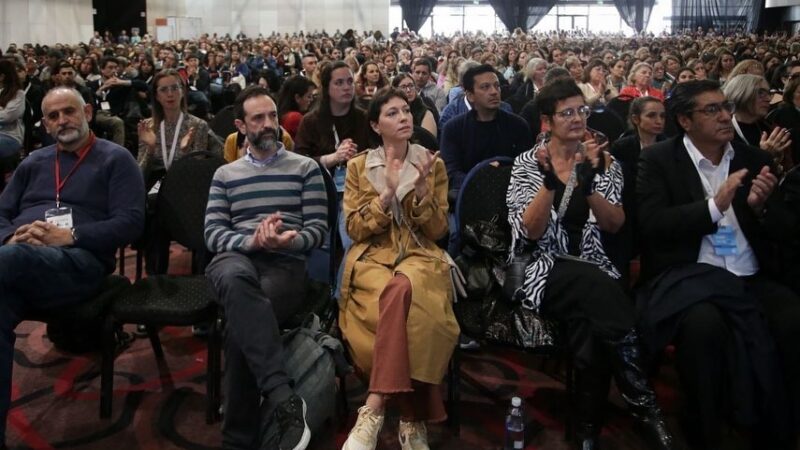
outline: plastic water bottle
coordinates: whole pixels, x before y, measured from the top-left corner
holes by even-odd
[[[511,401],[511,405],[506,416],[505,429],[505,450],[520,450],[524,448],[524,434],[525,421],[523,411],[521,398],[514,396]]]

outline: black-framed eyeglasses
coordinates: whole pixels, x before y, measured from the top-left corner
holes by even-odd
[[[712,116],[716,116],[722,112],[723,110],[730,114],[734,113],[736,109],[736,104],[731,101],[726,101],[728,102],[715,103],[707,105],[704,107],[689,111],[691,113],[696,112],[700,112],[710,117]]]
[[[557,115],[566,120],[570,120],[577,115],[583,119],[587,118],[591,113],[591,109],[588,105],[584,105],[577,108],[570,108],[563,110],[554,112],[554,115]]]
[[[399,84],[397,87],[402,90],[408,92],[412,91],[415,89],[415,85],[412,83],[408,83],[410,84]]]

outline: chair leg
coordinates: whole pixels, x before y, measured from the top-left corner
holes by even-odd
[[[137,249],[136,259],[135,280],[137,281],[142,279],[143,271],[143,261],[144,249]]]
[[[116,341],[114,336],[115,328],[115,321],[112,315],[108,315],[104,322],[103,333],[101,371],[101,390],[100,413],[101,419],[107,419],[111,416],[113,396],[113,383],[114,361],[116,354]]]
[[[569,352],[566,352],[565,359],[565,389],[567,397],[567,405],[565,413],[565,433],[564,438],[565,442],[570,442],[574,435],[573,425],[574,413],[576,409],[576,402],[577,400],[575,390],[575,373],[572,359],[569,354]]]
[[[209,333],[207,362],[208,366],[207,371],[207,403],[206,420],[207,424],[211,424],[219,420],[219,410],[221,402],[220,396],[221,388],[221,345],[219,319],[217,315],[215,314],[210,327]]]
[[[150,341],[155,355],[157,359],[164,359],[164,355],[160,340],[160,338],[158,334],[159,330],[155,327],[147,324],[146,330]]]
[[[119,275],[124,276],[125,276],[125,247],[121,246],[119,250]]]
[[[448,374],[448,403],[447,407],[448,411],[448,421],[452,431],[456,437],[460,436],[460,359],[460,349],[456,347],[451,357]]]

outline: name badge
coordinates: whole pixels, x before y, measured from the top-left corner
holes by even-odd
[[[160,189],[161,182],[160,178],[153,186],[148,193],[148,196],[152,196],[157,195]]]
[[[719,226],[717,232],[711,236],[711,240],[714,251],[717,256],[730,256],[738,254],[738,251],[736,241],[736,234],[733,228],[730,226],[724,225],[726,226]]]
[[[111,108],[110,103],[107,101],[102,101],[101,104],[101,110],[105,111],[109,111]]]
[[[346,167],[342,165],[338,165],[334,170],[333,179],[337,192],[340,193],[344,192],[345,188]]]
[[[46,222],[54,225],[59,228],[65,228],[69,229],[73,228],[73,220],[71,208],[67,207],[51,208],[45,212],[45,220]]]

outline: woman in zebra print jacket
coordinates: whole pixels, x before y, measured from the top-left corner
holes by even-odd
[[[642,422],[650,448],[665,449],[672,448],[672,437],[665,424],[639,358],[640,348],[634,328],[634,306],[618,281],[619,273],[606,255],[601,238],[601,231],[614,233],[623,225],[625,218],[621,202],[623,179],[619,164],[604,151],[607,144],[601,145],[587,134],[586,121],[590,111],[578,86],[571,80],[560,80],[541,88],[536,100],[543,121],[550,129],[550,137],[516,158],[507,197],[513,241],[511,250],[517,254],[531,252],[522,288],[522,307],[532,309],[546,319],[565,323],[568,331],[565,337],[574,357],[577,369],[578,408],[581,449],[595,448],[602,423],[602,414],[612,374],[634,417]]]

